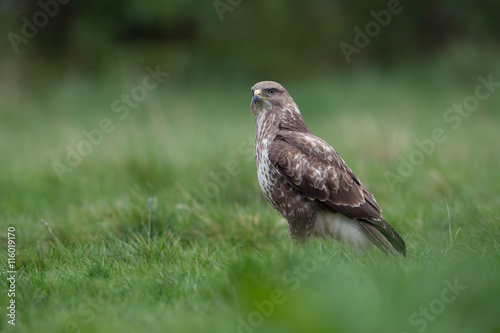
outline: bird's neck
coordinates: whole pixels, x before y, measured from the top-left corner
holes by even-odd
[[[281,114],[278,112],[273,112],[272,110],[267,112],[263,113],[257,115],[256,120],[256,141],[255,148],[257,154],[259,150],[267,149],[267,147],[274,139],[279,129],[279,125],[281,120]]]
[[[259,114],[256,119],[256,128],[257,134],[266,135],[276,134],[279,129],[279,124],[281,120],[281,113],[277,112],[270,111],[263,114]]]
[[[292,104],[283,109],[281,113],[281,120],[279,125],[279,129],[286,130],[297,132],[307,133],[311,133],[311,132],[303,119],[301,114],[296,104]]]

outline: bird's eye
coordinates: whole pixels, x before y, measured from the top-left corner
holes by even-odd
[[[271,95],[274,95],[275,93],[275,89],[271,89],[267,92]]]

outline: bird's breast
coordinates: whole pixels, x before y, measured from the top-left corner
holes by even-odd
[[[268,156],[268,148],[264,146],[256,150],[256,152],[258,180],[261,190],[269,201],[273,201],[273,190],[275,190],[278,184],[278,177],[280,176],[276,169],[271,165],[271,162]]]
[[[280,186],[279,185],[280,176],[277,170],[273,167],[269,158],[269,148],[277,132],[276,117],[267,115],[258,115],[256,122],[255,156],[259,183],[261,189],[267,200],[277,209],[275,197],[276,192]]]

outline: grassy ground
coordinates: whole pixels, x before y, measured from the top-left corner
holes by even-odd
[[[21,91],[5,85],[0,124],[0,150],[3,161],[0,176],[1,269],[2,277],[0,330],[8,332],[321,332],[500,332],[500,212],[500,171],[500,91],[493,92],[473,111],[452,120],[443,118],[449,108],[474,94],[480,73],[456,80],[449,76],[409,73],[387,76],[375,75],[285,83],[314,133],[331,143],[376,197],[386,217],[407,242],[408,256],[405,260],[388,257],[375,248],[364,255],[324,240],[313,240],[301,247],[291,243],[285,222],[265,202],[258,187],[253,156],[254,120],[249,108],[251,82],[183,88],[175,85],[175,75],[171,75],[136,106],[114,113],[112,102],[141,83],[146,71],[128,79],[97,84],[73,79]],[[7,226],[15,227],[17,281],[15,287],[16,327],[7,323],[8,300]],[[68,158],[68,152],[79,148],[86,156]],[[94,144],[86,144],[83,130],[93,134]],[[431,133],[441,128],[438,142]],[[428,143],[421,149],[415,140]],[[52,233],[40,222],[44,218]]]

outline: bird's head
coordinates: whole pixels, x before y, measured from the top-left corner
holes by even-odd
[[[256,116],[262,113],[266,114],[265,113],[275,108],[281,108],[293,102],[292,98],[290,96],[285,88],[280,84],[276,82],[270,81],[263,81],[255,84],[251,89],[252,94],[251,107],[252,113]]]

